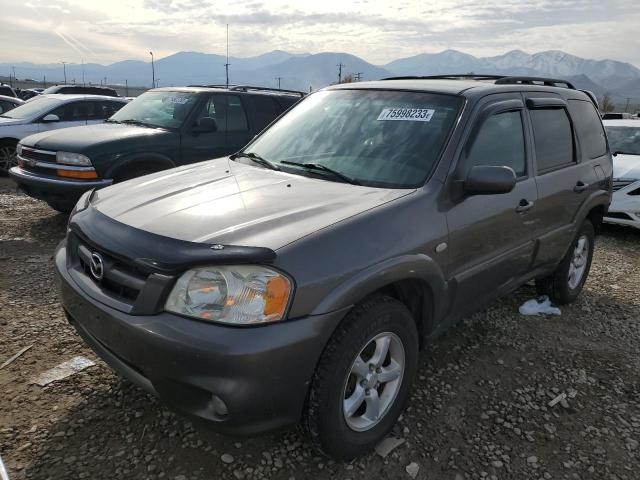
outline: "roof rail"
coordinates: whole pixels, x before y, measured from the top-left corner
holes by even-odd
[[[268,91],[286,93],[299,95],[300,97],[304,97],[305,93],[300,91],[281,89],[275,88],[263,87],[244,85],[237,85],[239,86],[234,86],[229,90],[236,91]]]
[[[457,80],[461,80],[465,79],[472,80],[498,80],[504,78],[504,76],[498,75],[469,74],[468,74],[452,74],[448,75],[441,75],[419,76],[406,76],[388,77],[381,80],[400,80],[423,79],[436,79]]]
[[[599,111],[600,107],[599,102],[596,96],[593,91],[581,89],[578,91],[585,93],[596,107]]]
[[[541,84],[545,86],[560,87],[563,85],[569,89],[576,90],[575,86],[570,82],[566,80],[549,78],[540,77],[518,76],[512,76],[508,77],[503,77],[495,81],[496,84],[523,84],[532,85]]]
[[[194,87],[209,88],[227,88],[234,87],[237,85],[217,84],[211,84],[205,85],[195,84],[193,85],[187,85],[188,88]]]

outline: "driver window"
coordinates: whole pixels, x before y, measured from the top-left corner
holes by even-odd
[[[467,156],[465,164],[467,173],[474,166],[504,166],[511,167],[519,178],[526,175],[526,158],[522,118],[520,110],[496,114],[490,117],[483,123]]]

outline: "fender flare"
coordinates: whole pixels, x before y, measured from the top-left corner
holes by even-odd
[[[432,303],[430,311],[431,321],[438,322],[446,308],[448,284],[441,269],[433,259],[423,254],[408,254],[386,260],[365,269],[350,277],[332,290],[312,311],[310,315],[317,315],[350,307],[360,301],[368,295],[386,286],[402,280],[418,280],[422,282],[425,288],[429,288],[430,299]]]
[[[576,230],[587,217],[592,209],[596,207],[603,206],[607,210],[611,202],[611,196],[609,192],[601,190],[591,194],[583,203],[574,218],[574,223]]]

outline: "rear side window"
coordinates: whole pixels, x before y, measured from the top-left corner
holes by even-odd
[[[574,162],[574,144],[571,123],[566,110],[562,108],[556,109],[541,109],[529,110],[533,128],[538,171],[543,172],[566,166]]]
[[[253,123],[255,126],[255,131],[258,132],[262,130],[275,119],[280,112],[280,108],[273,99],[267,96],[260,96],[256,95],[251,97],[254,107],[254,114]]]
[[[525,148],[522,118],[519,111],[496,114],[490,117],[483,123],[473,143],[467,156],[466,165],[467,171],[474,166],[506,166],[512,168],[515,172],[517,177],[525,176],[526,172]]]
[[[238,131],[248,131],[247,121],[245,112],[239,97],[234,95],[228,95],[214,94],[209,97],[203,108],[196,117],[196,121],[203,117],[209,117],[215,119],[217,124],[217,131],[222,132],[227,131],[231,132]]]
[[[607,147],[605,133],[599,116],[594,106],[591,102],[576,100],[569,100],[569,109],[577,131],[584,154],[590,159],[594,159],[602,156],[607,153]]]

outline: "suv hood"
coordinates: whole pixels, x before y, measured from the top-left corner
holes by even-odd
[[[296,175],[243,164],[224,158],[165,171],[118,184],[95,192],[91,206],[114,220],[145,231],[185,241],[266,247],[275,250],[318,230],[385,203],[409,194],[416,190],[383,189],[367,187]]]
[[[42,132],[29,136],[27,142],[22,142],[30,146],[45,150],[57,151],[59,150],[85,154],[90,153],[94,150],[99,150],[104,144],[137,137],[146,137],[153,141],[152,136],[157,135],[168,134],[167,130],[138,126],[113,123],[102,123],[91,125],[85,125]]]
[[[640,180],[640,155],[629,155],[619,154],[613,157],[614,178],[619,179],[629,179]]]

